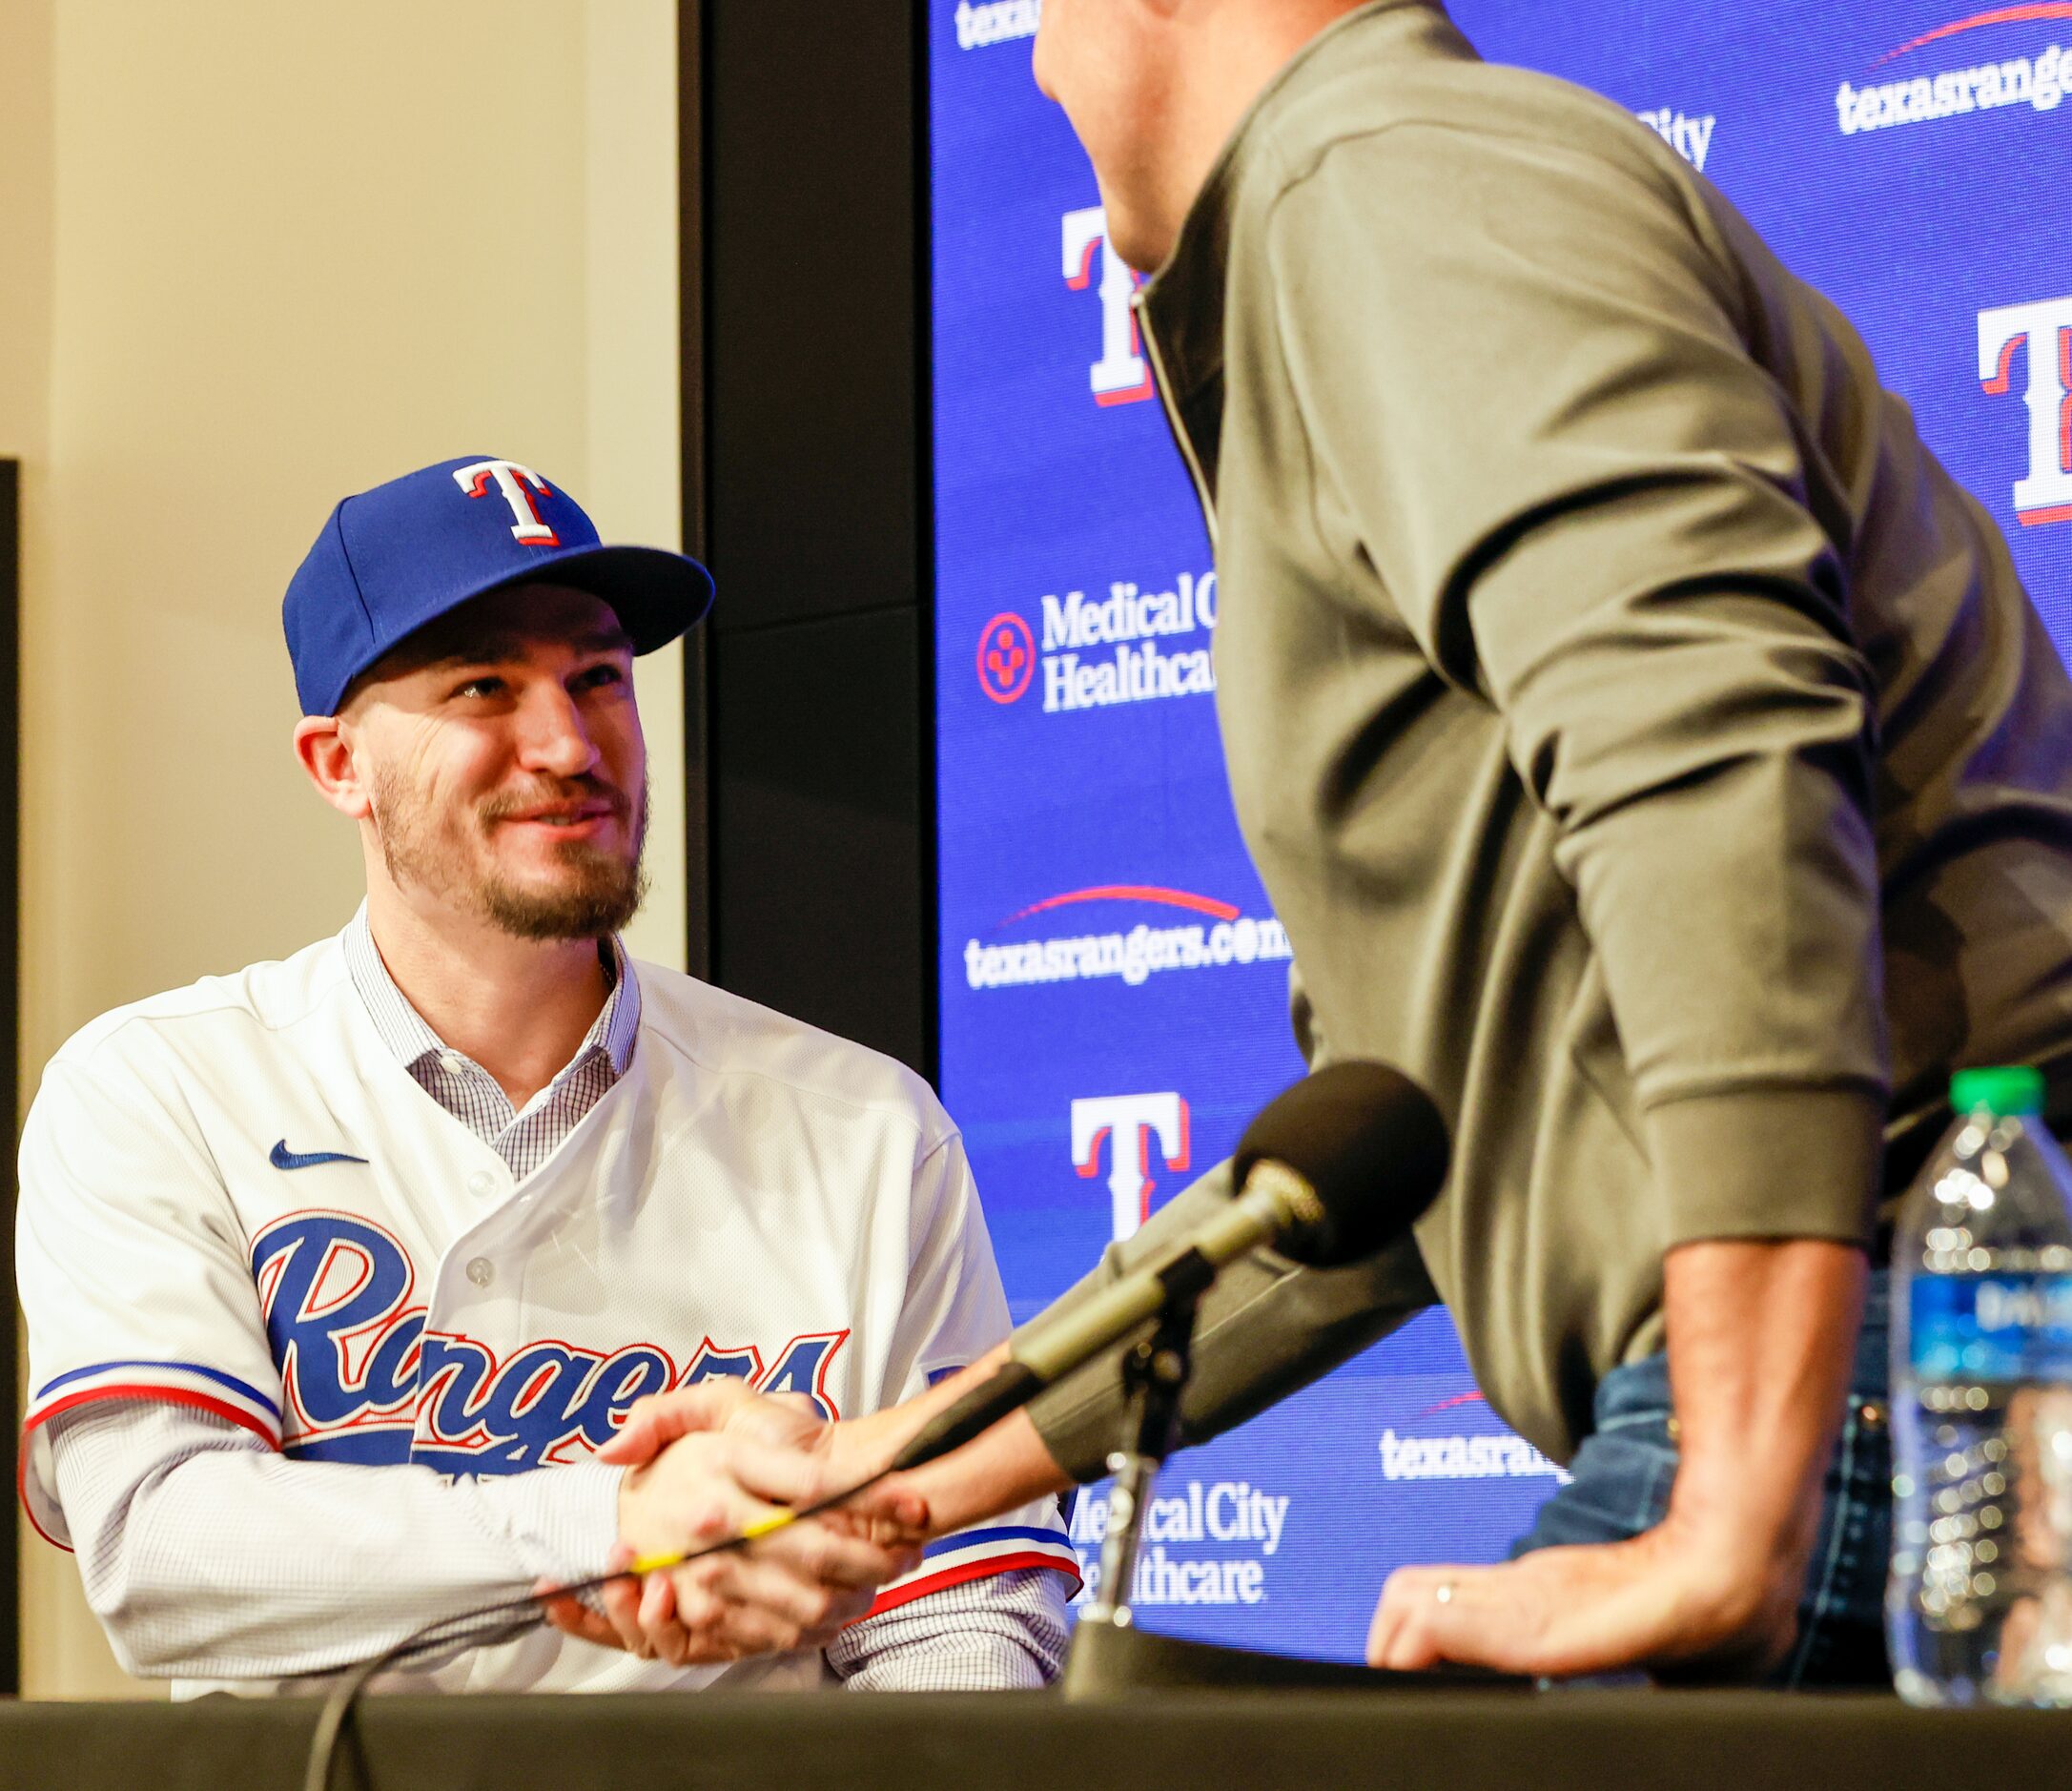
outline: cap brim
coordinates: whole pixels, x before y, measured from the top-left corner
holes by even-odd
[[[673,641],[705,617],[716,589],[708,570],[687,556],[658,548],[627,546],[602,546],[544,554],[523,573],[484,587],[483,592],[527,584],[551,583],[587,591],[612,606],[639,655],[648,653]]]
[[[448,594],[403,633],[365,648],[340,680],[326,708],[309,712],[335,713],[355,681],[402,641],[459,607],[495,592],[535,584],[560,585],[591,593],[611,607],[638,654],[647,654],[674,641],[708,613],[714,594],[714,581],[703,566],[685,555],[652,547],[594,546],[542,552],[520,571]]]

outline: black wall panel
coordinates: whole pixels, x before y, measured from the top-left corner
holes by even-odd
[[[706,229],[709,546],[722,565],[716,632],[865,608],[914,605],[919,575],[919,300],[915,283],[916,100],[915,31],[909,5],[873,0],[705,0],[708,177]]]
[[[720,590],[706,638],[689,662],[690,774],[703,777],[702,834],[692,837],[692,963],[723,986],[894,1055],[927,1075],[933,1070],[934,863],[930,626],[921,15],[917,0],[683,0],[686,411],[687,507]]]
[[[917,732],[906,720],[920,704],[920,644],[911,610],[892,610],[721,636],[712,645],[722,700],[714,710],[715,811],[724,817],[715,888],[722,923],[721,981],[759,1000],[913,1061],[927,1030],[927,963],[917,918],[933,898],[921,880],[925,843]]]

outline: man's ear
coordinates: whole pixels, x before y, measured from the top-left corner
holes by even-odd
[[[297,760],[318,793],[333,808],[356,820],[364,820],[371,813],[371,795],[362,779],[352,747],[345,737],[338,716],[304,716],[296,727],[293,740]]]

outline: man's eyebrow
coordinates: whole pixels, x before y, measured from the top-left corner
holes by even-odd
[[[500,663],[523,657],[528,644],[526,637],[514,631],[495,631],[476,635],[425,661],[425,668],[433,670],[461,666]],[[592,628],[570,638],[568,645],[579,652],[629,650],[633,645],[631,638],[620,628]]]

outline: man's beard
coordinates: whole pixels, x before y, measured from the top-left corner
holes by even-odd
[[[390,877],[400,888],[414,884],[466,909],[515,937],[542,941],[599,938],[622,930],[637,912],[649,887],[643,863],[648,795],[646,775],[631,817],[633,853],[625,859],[579,839],[557,846],[555,856],[571,875],[549,887],[528,888],[505,876],[489,859],[486,835],[502,816],[557,800],[610,797],[621,821],[627,819],[620,793],[593,779],[580,779],[573,787],[493,799],[462,815],[432,813],[402,776],[383,768],[371,783],[373,817]]]

